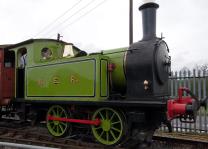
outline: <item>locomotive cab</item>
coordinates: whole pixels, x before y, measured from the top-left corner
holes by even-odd
[[[8,54],[6,55],[9,55],[4,57],[8,59],[12,59],[12,64],[14,72],[13,78],[14,82],[13,85],[15,89],[13,90],[15,97],[15,98],[24,99],[26,94],[26,76],[27,68],[36,65],[34,64],[39,65],[45,63],[56,60],[61,57],[61,52],[57,51],[61,49],[62,49],[64,43],[60,42],[60,44],[56,44],[55,40],[44,42],[48,40],[40,39],[35,40],[31,39],[17,44],[8,46],[5,48]],[[50,56],[46,60],[43,56],[43,50],[46,49],[50,50]],[[11,53],[13,53],[13,56],[11,56]],[[5,64],[9,65],[9,62]]]
[[[106,100],[109,95],[108,57],[101,54],[93,55],[87,55],[87,53],[74,46],[73,44],[55,40],[49,39],[32,39],[7,47],[8,51],[13,51],[15,54],[15,79],[16,85],[15,94],[16,100],[26,101],[48,101],[52,100],[65,101],[81,101],[79,100],[88,101],[97,101]],[[83,91],[79,89],[84,88]]]

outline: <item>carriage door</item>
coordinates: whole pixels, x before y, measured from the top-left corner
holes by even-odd
[[[14,69],[14,65],[15,55],[13,51],[5,51],[4,61],[4,65],[3,80],[3,99],[5,100],[12,99],[10,98],[14,97],[15,87],[14,89],[15,84],[14,79],[15,81]]]
[[[3,85],[2,80],[3,80],[2,76],[3,78],[3,63],[4,59],[3,61],[4,58],[3,53],[3,49],[0,49],[0,101],[1,101],[3,96],[2,95],[3,91],[2,90],[3,86],[2,88]]]

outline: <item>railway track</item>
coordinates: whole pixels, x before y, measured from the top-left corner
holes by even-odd
[[[7,142],[23,144],[33,145],[57,148],[66,149],[106,149],[111,147],[107,147],[92,141],[93,140],[88,140],[85,138],[76,139],[68,138],[55,138],[48,134],[47,129],[43,127],[33,127],[26,125],[19,124],[15,125],[9,125],[9,122],[7,125],[3,124],[0,123],[0,141],[3,142]],[[156,132],[154,136],[153,137],[153,141],[152,146],[147,149],[159,149],[157,148],[164,149],[193,149],[197,148],[204,149],[208,148],[208,135],[202,135],[177,133],[172,133]],[[112,149],[127,149],[128,147],[127,148],[123,148],[119,146],[115,146],[117,147],[112,147]],[[136,147],[134,148],[130,148],[132,149],[136,149]]]
[[[17,128],[12,128],[0,127],[0,141],[5,142],[9,142],[23,144],[35,145],[42,146],[52,147],[64,149],[93,149],[106,149],[106,147],[102,145],[95,143],[91,143],[85,142],[82,140],[76,140],[68,138],[55,138],[51,136],[44,133],[40,133],[39,130],[30,130],[28,126],[28,129],[27,127],[19,129]],[[117,149],[121,149],[123,148],[117,147],[114,148]]]
[[[173,132],[175,133],[173,133],[157,132],[153,137],[153,143],[152,148],[156,148],[156,146],[161,148],[162,149],[197,149],[207,149],[208,147],[208,135],[206,134],[203,135],[201,134],[182,133]]]

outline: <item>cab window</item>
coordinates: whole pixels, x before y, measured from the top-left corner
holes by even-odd
[[[27,49],[25,48],[21,48],[19,49],[18,50],[18,54],[17,52],[18,60],[18,68],[20,68],[24,69],[27,63]]]
[[[71,45],[65,45],[64,48],[63,57],[74,57],[75,55],[74,51],[73,50],[73,46]]]
[[[64,48],[63,57],[76,57],[85,56],[88,54],[86,52],[79,49],[72,45],[65,45]]]
[[[50,49],[46,47],[44,47],[41,51],[42,60],[43,58],[45,60],[51,58],[52,57],[52,53],[51,49]]]

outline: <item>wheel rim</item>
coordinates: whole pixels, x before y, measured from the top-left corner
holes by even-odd
[[[66,134],[66,133],[68,129],[69,125],[67,122],[63,122],[59,121],[49,120],[47,118],[47,126],[48,130],[53,136],[60,137]],[[55,117],[59,117],[66,118],[68,117],[67,111],[62,107],[58,105],[53,105],[55,106],[50,107],[47,113],[47,116],[50,115]]]
[[[92,131],[95,138],[101,143],[107,145],[112,145],[118,143],[121,139],[124,133],[124,124],[122,115],[118,112],[111,108],[100,108],[94,113],[92,119],[94,120],[98,118],[101,120],[101,125],[99,126],[92,126]]]

